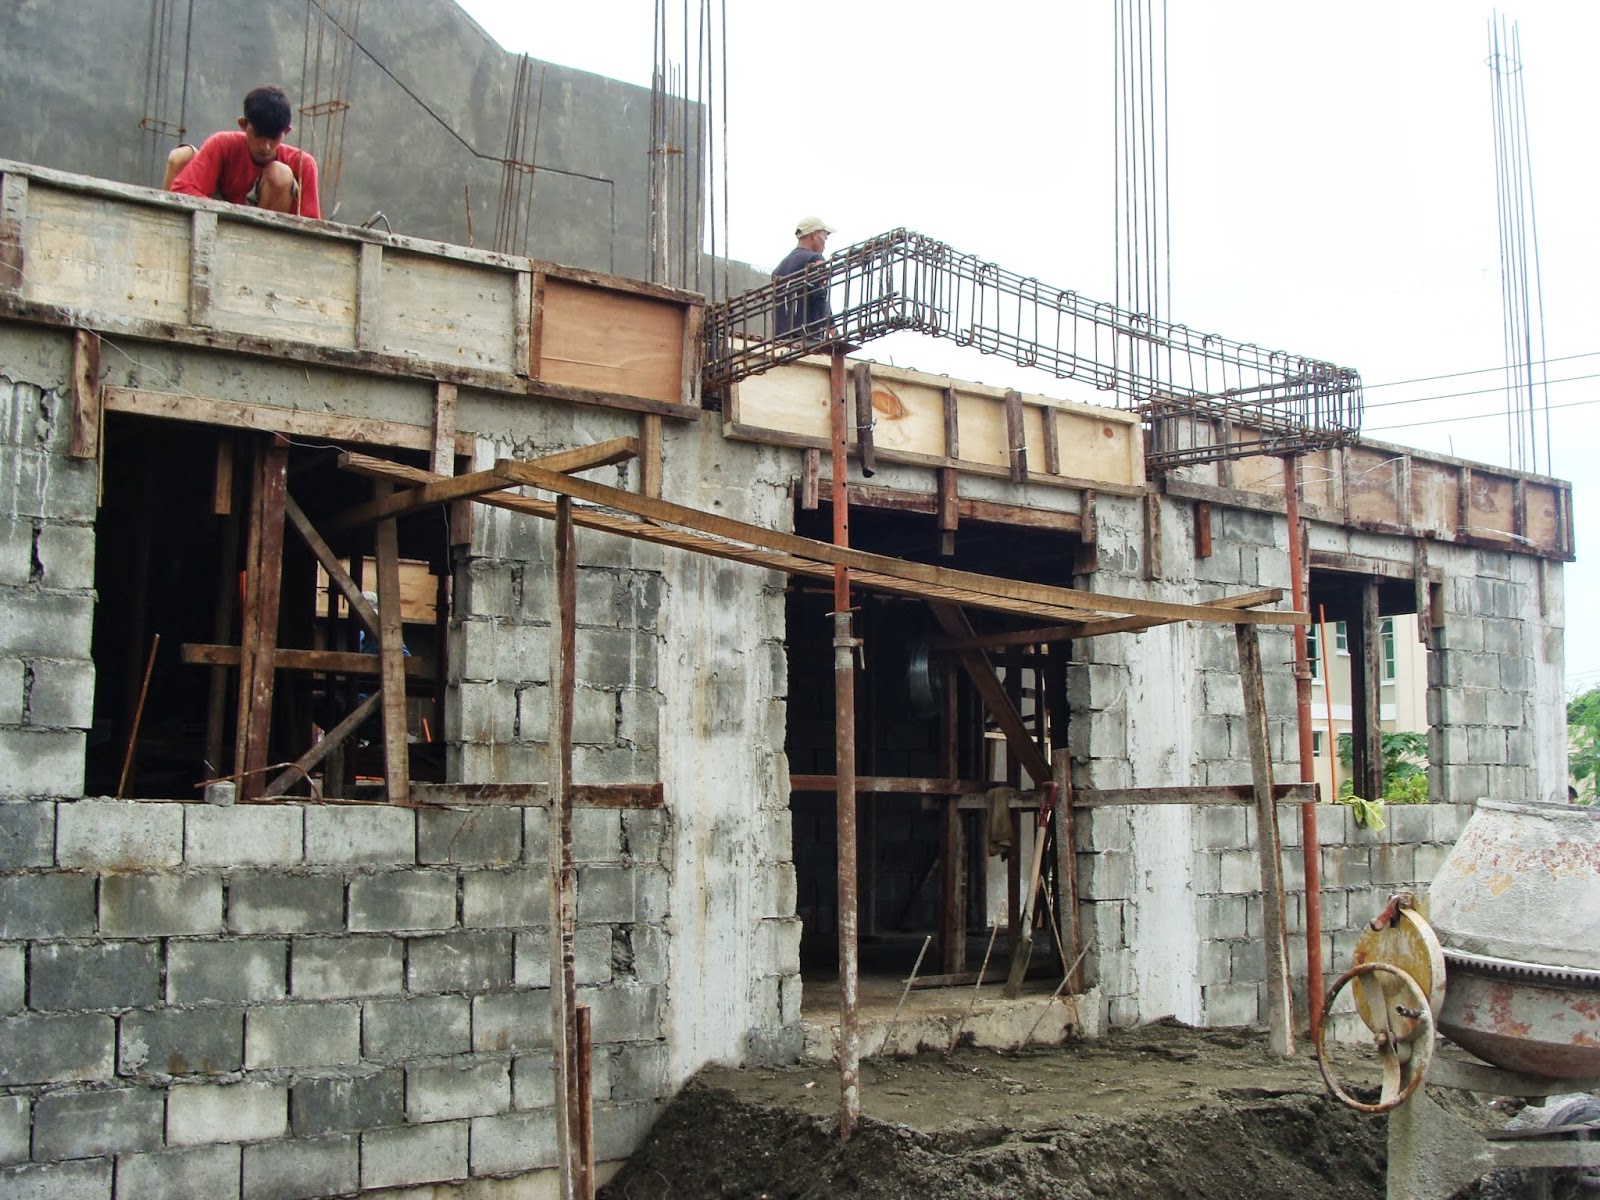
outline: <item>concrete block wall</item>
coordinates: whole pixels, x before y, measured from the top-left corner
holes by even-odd
[[[306,1197],[536,1172],[554,1166],[544,810],[507,808],[424,810],[300,804],[223,808],[157,801],[19,800],[0,806],[7,837],[0,856],[0,1194],[101,1197]],[[577,812],[580,1001],[594,1008],[596,1131],[602,1159],[624,1156],[669,1090],[664,1033],[669,818],[663,812]]]
[[[85,737],[93,718],[94,670],[89,655],[93,618],[94,521],[98,487],[96,463],[66,457],[71,401],[49,381],[65,379],[65,340],[53,340],[38,351],[51,362],[31,376],[47,380],[45,386],[0,375],[0,796],[76,794],[82,791]]]

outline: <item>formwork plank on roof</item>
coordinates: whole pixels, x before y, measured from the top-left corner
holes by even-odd
[[[684,306],[648,296],[545,276],[542,283],[542,327],[538,362],[532,365],[536,376],[543,381],[674,402],[681,401],[686,313]]]

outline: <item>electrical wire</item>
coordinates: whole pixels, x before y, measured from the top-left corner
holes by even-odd
[[[1454,423],[1500,416],[1504,413],[1480,413],[1466,415],[1381,426],[1364,429],[1363,433]],[[1553,410],[1600,405],[1600,398],[1546,406]]]

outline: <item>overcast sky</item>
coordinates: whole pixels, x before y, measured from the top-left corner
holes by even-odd
[[[1202,330],[1359,369],[1367,386],[1366,432],[1374,438],[1510,466],[1504,394],[1448,395],[1501,386],[1497,372],[1397,386],[1394,382],[1498,367],[1504,362],[1487,35],[1490,8],[1453,0],[1172,0],[1168,21],[1172,319]],[[832,249],[902,225],[1093,299],[1113,299],[1112,5],[1104,1],[990,0],[989,4],[898,0],[809,0],[803,6],[728,0],[728,243],[734,256],[768,268],[790,249],[795,219],[815,212],[837,228]],[[1600,556],[1583,555],[1600,525],[1600,502],[1589,461],[1600,422],[1600,269],[1595,123],[1600,107],[1600,6],[1579,0],[1532,0],[1502,10],[1521,30],[1549,357],[1588,355],[1549,365],[1549,399],[1554,475],[1573,481],[1579,561],[1566,569],[1568,688],[1600,684],[1600,624],[1591,617],[1600,586]],[[521,0],[459,0],[506,49],[648,86],[653,0],[587,0],[582,6]],[[869,353],[902,364],[1063,395],[1067,387],[1037,372],[1020,377],[994,359],[967,359],[946,343],[900,341]]]

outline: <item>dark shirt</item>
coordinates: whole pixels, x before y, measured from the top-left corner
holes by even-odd
[[[775,313],[775,332],[780,338],[800,334],[807,341],[819,341],[825,338],[831,322],[831,306],[825,273],[817,272],[820,277],[815,283],[780,288]],[[785,278],[802,273],[810,264],[825,261],[821,253],[797,246],[782,260],[773,273],[773,281],[780,284]]]

